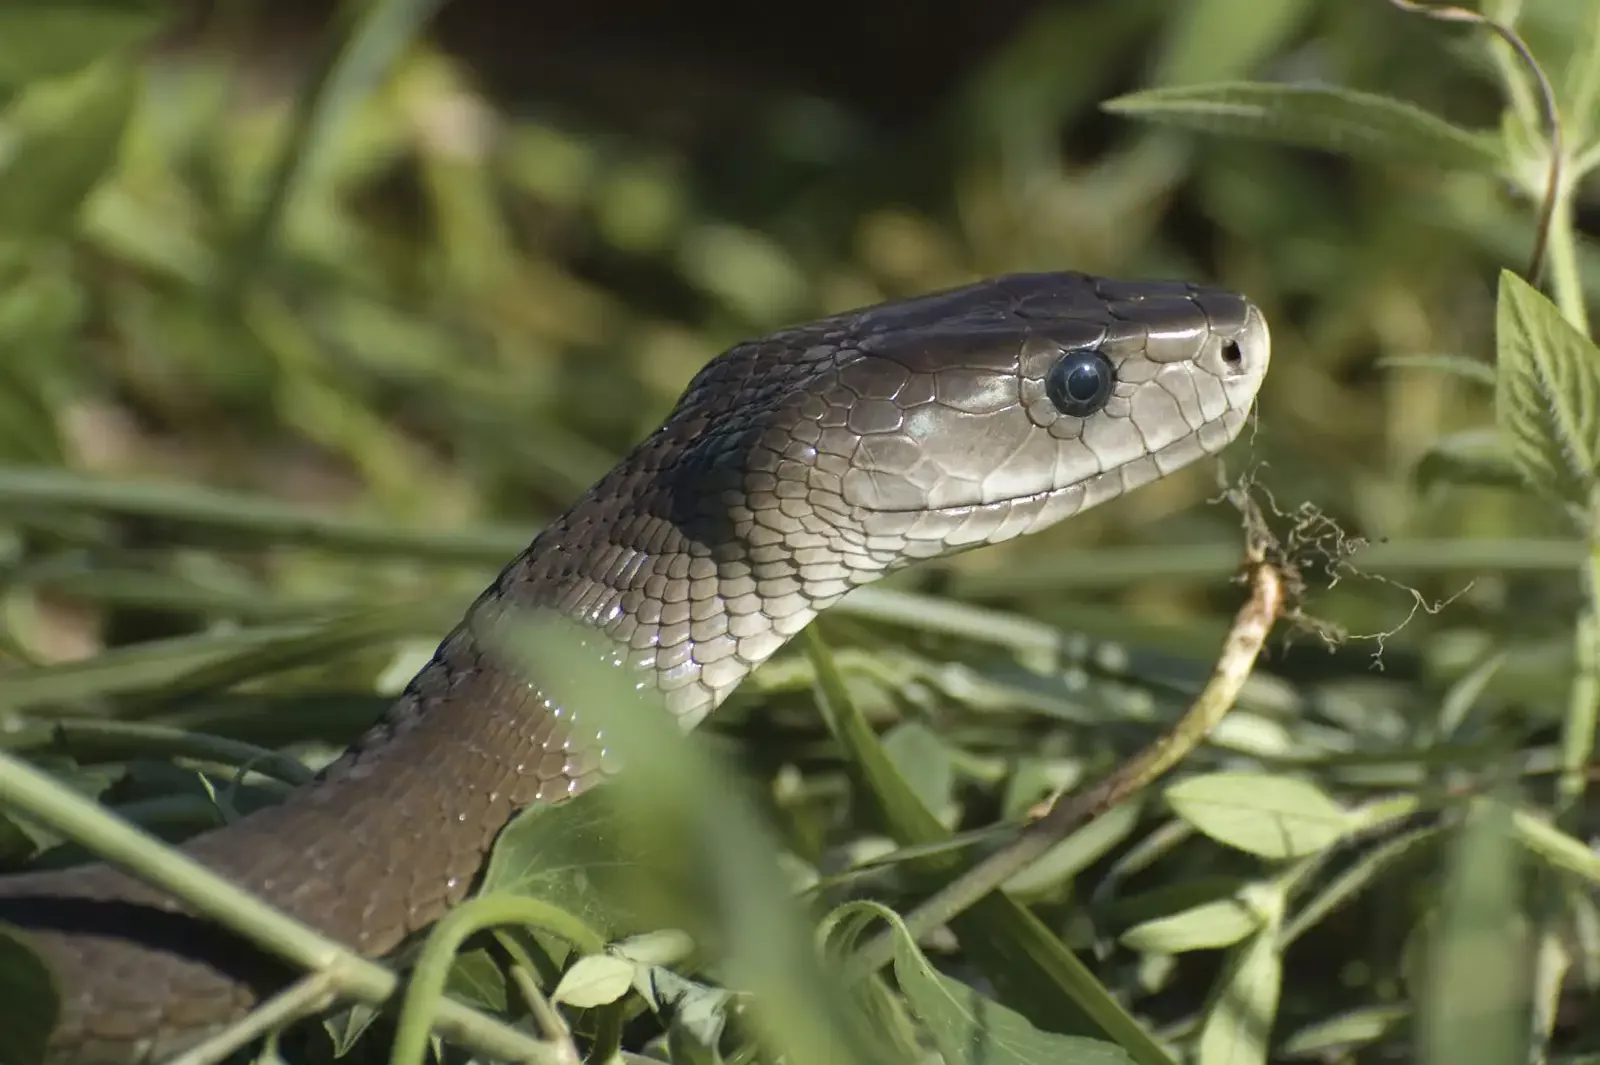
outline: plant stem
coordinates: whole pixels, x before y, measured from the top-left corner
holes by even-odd
[[[1590,333],[1588,314],[1582,281],[1578,267],[1576,237],[1573,224],[1573,211],[1571,191],[1573,180],[1569,173],[1555,193],[1556,198],[1548,240],[1547,250],[1552,292],[1554,301],[1563,314],[1575,328],[1586,336]]]
[[[1561,771],[1557,781],[1556,810],[1558,818],[1577,807],[1581,803],[1587,784],[1587,768],[1593,753],[1596,735],[1597,710],[1600,706],[1600,530],[1596,530],[1597,538],[1587,563],[1580,575],[1585,591],[1584,605],[1574,625],[1574,675],[1563,725]]]
[[[1282,608],[1284,594],[1281,577],[1272,565],[1256,559],[1252,565],[1252,597],[1241,609],[1210,681],[1178,723],[1093,788],[1067,801],[1058,802],[1045,816],[1025,827],[1014,842],[977,864],[916,908],[904,921],[913,939],[948,922],[1031,864],[1067,835],[1154,781],[1200,744],[1232,706]],[[893,937],[887,933],[863,947],[853,959],[853,973],[875,971],[893,959]]]
[[[423,1065],[433,1017],[444,1002],[445,985],[459,949],[470,936],[483,929],[512,924],[540,928],[566,939],[584,954],[596,954],[604,948],[604,937],[564,910],[536,899],[503,893],[484,895],[464,903],[447,914],[431,932],[416,964],[404,1000],[391,1054],[391,1065]],[[542,1043],[539,1060],[553,1064],[571,1062],[571,1050]]]

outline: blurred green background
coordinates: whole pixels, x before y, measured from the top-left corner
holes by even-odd
[[[946,11],[895,3],[772,9],[728,4],[560,9],[483,2],[379,4],[348,61],[337,65],[353,21],[315,4],[74,2],[6,4],[0,67],[13,89],[67,71],[14,102],[0,179],[0,456],[22,467],[62,468],[123,483],[206,485],[410,530],[465,530],[487,521],[521,531],[470,560],[479,564],[556,512],[662,416],[691,372],[732,342],[797,319],[1006,271],[1070,267],[1109,275],[1202,278],[1244,290],[1267,311],[1277,349],[1257,428],[1232,462],[1265,461],[1262,478],[1286,508],[1310,501],[1355,536],[1403,542],[1365,561],[1438,599],[1480,578],[1450,616],[1419,620],[1389,644],[1401,649],[1522,591],[1496,573],[1570,568],[1571,551],[1503,541],[1560,532],[1516,495],[1436,484],[1471,447],[1433,455],[1439,441],[1490,424],[1489,394],[1458,377],[1385,359],[1490,353],[1495,270],[1527,260],[1534,212],[1496,176],[1173,131],[1102,112],[1098,102],[1135,89],[1241,79],[1322,83],[1398,96],[1469,127],[1494,128],[1502,105],[1484,34],[1429,22],[1380,2],[1035,2]],[[1214,471],[1201,467],[1091,513],[1052,534],[947,565],[950,591],[1008,601],[1063,622],[1085,603],[1111,597],[1155,624],[1191,618],[1235,561],[1232,512],[1196,506],[1214,490]],[[29,559],[25,657],[68,658],[161,629],[159,617],[98,609],[109,598],[145,595],[149,548],[170,569],[159,527],[123,528],[118,582],[82,553]],[[363,568],[278,551],[251,575],[281,592],[382,594],[443,576],[406,565]],[[1554,70],[1584,41],[1592,4],[1526,3],[1521,28]],[[1317,609],[1357,633],[1388,631],[1410,606],[1406,593],[1352,583]],[[70,486],[19,471],[0,483],[0,504],[34,529]],[[1153,549],[1101,557],[1080,551],[1092,543]],[[1564,628],[1559,609],[1533,620]]]
[[[10,746],[77,771],[115,758],[52,748],[47,727],[63,715],[166,722],[269,742],[343,743],[402,681],[494,569],[661,418],[693,371],[732,342],[799,319],[1008,271],[1056,268],[1213,281],[1244,291],[1266,311],[1276,346],[1257,425],[1226,457],[1230,474],[1251,466],[1286,513],[1308,504],[1372,546],[1339,581],[1313,567],[1307,611],[1362,638],[1331,649],[1311,635],[1277,642],[1253,712],[1221,747],[1313,770],[1343,802],[1441,785],[1449,774],[1421,759],[1449,715],[1469,776],[1514,763],[1537,803],[1568,701],[1581,546],[1554,512],[1486,477],[1479,443],[1494,419],[1492,389],[1414,357],[1493,358],[1495,275],[1525,265],[1535,237],[1529,176],[1454,169],[1394,152],[1374,158],[1173,129],[1106,112],[1100,102],[1137,89],[1239,80],[1328,84],[1401,98],[1467,128],[1498,131],[1504,102],[1487,33],[1425,20],[1379,0],[1017,0],[960,6],[877,0],[799,4],[420,2],[373,3],[0,0],[0,711]],[[1189,683],[1204,672],[1237,599],[1238,515],[1218,505],[1215,468],[1173,476],[1037,537],[915,570],[893,584],[1084,632]],[[1284,1032],[1350,1007],[1403,1001],[1401,946],[1428,905],[1410,893],[1418,874],[1287,967]],[[1098,772],[1163,719],[1138,703],[1039,693],[1074,777]],[[1600,5],[1591,0],[1500,3],[1557,80],[1597,48]],[[1000,740],[981,712],[970,736],[955,732],[945,798],[976,787],[975,822],[1028,796],[994,797],[1032,724]],[[976,651],[965,687],[927,665],[918,710],[937,723],[986,699],[1009,712],[1027,701]],[[211,817],[159,780],[108,794],[157,830],[178,834]],[[1116,963],[1175,1032],[1200,1009],[1214,955],[1189,985]],[[1590,233],[1600,217],[1591,182],[1576,191],[1577,258],[1588,294],[1600,284]],[[884,722],[909,714],[882,661],[856,678]],[[835,643],[871,657],[886,639],[855,616],[828,622]],[[793,691],[793,656],[775,661],[741,706]],[[817,756],[814,736],[758,749],[773,771]],[[1464,697],[1451,685],[1495,654],[1499,668]],[[1197,855],[1182,870],[1240,876]]]

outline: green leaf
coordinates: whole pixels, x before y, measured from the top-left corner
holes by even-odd
[[[353,1050],[363,1036],[382,1015],[381,1011],[370,1005],[358,1003],[329,1017],[322,1022],[322,1028],[330,1038],[334,1058],[342,1058]]]
[[[169,17],[169,5],[159,0],[6,0],[0,7],[0,86],[13,85],[72,73],[107,55],[130,48],[154,34]]]
[[[452,964],[446,983],[447,993],[475,1007],[494,1013],[505,1013],[511,1005],[513,992],[508,984],[502,964],[495,954],[483,947],[460,951]]]
[[[637,837],[619,824],[616,808],[601,792],[586,792],[558,806],[536,804],[517,816],[498,837],[478,894],[503,891],[538,899],[567,911],[608,940],[648,928],[630,902],[638,896],[627,885],[651,871],[651,857],[636,851]]]
[[[921,722],[908,721],[894,727],[883,736],[882,743],[884,750],[921,802],[937,815],[943,814],[951,802],[954,785],[954,774],[950,751],[941,738]]]
[[[1498,367],[1496,398],[1497,423],[1517,465],[1530,483],[1581,513],[1588,507],[1600,464],[1600,351],[1565,319],[1549,300],[1509,270],[1501,271],[1496,320]]]
[[[1269,1058],[1270,1037],[1282,989],[1283,967],[1278,931],[1283,901],[1278,897],[1261,931],[1235,951],[1214,989],[1195,1047],[1194,1065],[1265,1065]]]
[[[636,969],[635,989],[657,1015],[670,1019],[673,1031],[698,1048],[716,1048],[727,1026],[729,1013],[737,1001],[732,992],[682,977],[669,969],[649,966],[641,966]]]
[[[668,965],[681,962],[693,956],[696,948],[693,939],[679,929],[656,929],[612,943],[608,948],[610,953],[638,965]]]
[[[595,954],[579,958],[565,973],[551,996],[553,1001],[562,1002],[580,1008],[591,1008],[616,1002],[626,994],[633,985],[636,966],[632,961],[609,954]]]
[[[1284,1057],[1304,1057],[1327,1061],[1343,1061],[1360,1060],[1353,1052],[1388,1035],[1412,1014],[1410,1005],[1377,1005],[1358,1008],[1306,1026],[1284,1040],[1277,1053]]]
[[[1418,462],[1413,475],[1418,487],[1423,491],[1440,483],[1482,487],[1525,489],[1528,483],[1503,434],[1497,428],[1465,430],[1444,436],[1434,441]]]
[[[1056,1065],[1065,1061],[1078,1065],[1133,1065],[1133,1059],[1121,1048],[1108,1042],[1043,1032],[1019,1014],[986,997],[965,984],[935,970],[913,941],[898,914],[877,904],[863,901],[840,909],[870,911],[889,924],[894,940],[894,974],[912,1013],[919,1019],[947,1065]]]
[[[1204,132],[1251,137],[1386,162],[1404,161],[1491,172],[1502,167],[1502,157],[1495,136],[1463,129],[1413,105],[1387,97],[1336,88],[1243,82],[1225,82],[1141,91],[1106,101],[1102,106],[1108,111]]]
[[[923,1058],[926,1040],[913,1018],[903,994],[890,988],[887,975],[882,971],[871,973],[851,986],[853,1005],[866,1020],[873,1037],[879,1044],[874,1050],[875,1060],[913,1062]],[[818,925],[818,941],[825,956],[840,959],[841,964],[861,947],[861,942],[878,922],[879,916],[874,904],[859,907],[846,904],[825,915]]]
[[[1340,838],[1348,824],[1348,816],[1342,808],[1312,784],[1293,777],[1243,771],[1214,773],[1188,778],[1166,789],[1166,797],[1174,812],[1198,830],[1223,844],[1271,859],[1287,859],[1315,853]]]
[[[1414,355],[1396,355],[1379,358],[1375,364],[1382,369],[1429,369],[1491,387],[1496,383],[1494,366],[1481,360],[1462,356],[1418,354]]]
[[[1524,810],[1517,810],[1512,815],[1511,830],[1517,840],[1532,854],[1553,867],[1573,873],[1585,879],[1593,886],[1600,886],[1600,858],[1591,847],[1547,821]]]
[[[79,207],[119,158],[123,132],[138,96],[137,74],[131,66],[114,63],[92,69],[67,81],[43,83],[30,89],[6,115],[10,131],[0,126],[0,235],[23,238],[54,235],[70,230]]]
[[[1216,949],[1232,945],[1260,928],[1262,922],[1259,914],[1241,899],[1231,898],[1205,903],[1171,915],[1141,923],[1123,933],[1119,938],[1122,944],[1132,950],[1149,953],[1177,954],[1197,950]]]
[[[49,1033],[55,1024],[59,1009],[59,999],[46,966],[22,940],[9,933],[5,926],[0,926],[0,1061],[8,1065],[36,1065],[44,1060]]]

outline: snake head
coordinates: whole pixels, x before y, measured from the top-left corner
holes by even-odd
[[[802,480],[813,534],[830,525],[834,546],[859,552],[861,568],[883,571],[904,563],[1037,530],[1221,450],[1242,429],[1269,364],[1270,340],[1263,316],[1244,296],[1187,283],[1113,281],[1076,273],[1014,275],[839,317],[822,347],[831,352],[782,403],[745,472],[775,475],[777,484],[749,500],[753,519],[799,495]],[[799,522],[777,521],[808,540]]]

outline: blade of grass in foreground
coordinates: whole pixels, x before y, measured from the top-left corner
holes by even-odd
[[[231,541],[278,547],[296,545],[376,555],[483,564],[496,564],[525,547],[532,531],[521,529],[484,529],[455,532],[406,529],[378,521],[363,521],[285,505],[260,498],[183,485],[115,481],[61,471],[0,466],[0,513],[20,516],[52,510],[170,522],[187,528],[191,538],[222,537]]]
[[[727,948],[720,968],[733,989],[750,994],[753,1027],[772,1055],[799,1065],[866,1065],[887,1060],[860,1025],[860,1016],[840,991],[838,980],[824,971],[782,873],[777,849],[764,825],[750,811],[755,807],[733,783],[733,774],[677,728],[653,692],[638,690],[629,675],[606,662],[614,651],[605,635],[581,628],[558,614],[510,619],[496,635],[529,676],[540,677],[545,696],[598,722],[607,744],[625,768],[607,786],[637,838],[671,839],[692,855],[715,898],[673,901],[695,906],[697,924],[709,925]]]
[[[1140,1065],[1171,1065],[1171,1058],[1056,936],[1032,913],[1002,893],[992,893],[950,923],[966,951],[1011,1002],[1032,1021],[1055,1032],[1078,1035],[1102,1032],[1127,1050]],[[893,837],[903,846],[927,845],[947,839],[951,834],[924,806],[884,752],[873,729],[852,704],[825,644],[812,628],[804,636],[817,673],[819,703],[833,733],[877,803]],[[944,880],[961,870],[959,853],[921,859],[912,865]]]

